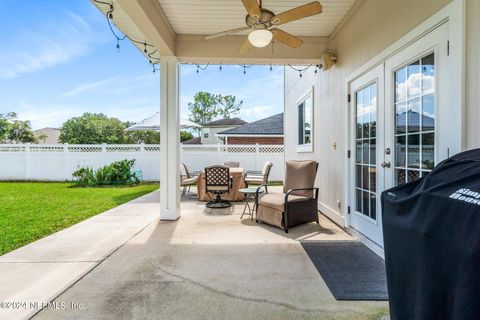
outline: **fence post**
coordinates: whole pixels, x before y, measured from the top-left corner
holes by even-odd
[[[64,143],[63,146],[63,153],[64,173],[64,177],[67,182],[71,177],[69,170],[70,166],[69,152],[68,143]]]
[[[25,168],[24,172],[25,176],[25,180],[30,180],[31,168],[31,148],[30,143],[27,143],[25,146]]]
[[[216,159],[217,164],[221,165],[219,164],[221,164],[219,158],[220,160],[221,146],[218,142],[217,144],[217,148]]]
[[[258,160],[259,154],[259,145],[260,144],[256,143],[255,148],[255,170],[258,170],[259,168]]]

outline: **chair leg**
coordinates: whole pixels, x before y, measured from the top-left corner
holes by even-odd
[[[267,195],[268,191],[268,187],[269,186],[265,185],[265,192]]]

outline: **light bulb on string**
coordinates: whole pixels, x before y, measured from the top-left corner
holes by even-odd
[[[117,42],[116,47],[118,53],[120,50],[120,42],[118,38],[117,37]]]
[[[222,71],[222,64],[220,64],[219,69],[219,71]]]
[[[147,54],[147,45],[148,44],[144,43],[144,53]]]
[[[269,67],[270,71],[273,71],[273,68],[271,64],[270,65],[270,69]]]

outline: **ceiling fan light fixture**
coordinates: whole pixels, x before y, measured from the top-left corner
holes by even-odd
[[[272,40],[273,38],[273,34],[269,30],[263,29],[258,29],[260,30],[255,30],[251,32],[248,36],[248,39],[250,43],[254,46],[258,48],[262,48],[268,46]]]

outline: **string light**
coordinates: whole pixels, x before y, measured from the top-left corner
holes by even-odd
[[[112,33],[116,39],[116,48],[118,53],[120,50],[120,42],[127,39],[136,44],[145,46],[143,52],[148,58],[148,62],[152,65],[154,73],[160,69],[155,66],[159,64],[160,58],[152,56],[157,53],[154,46],[150,44],[145,41],[139,41],[133,38],[126,34],[120,35],[116,33],[112,25],[114,8],[113,4],[104,1],[96,0],[92,0],[96,3],[108,6],[110,8],[105,15],[109,27]],[[311,65],[304,67],[306,68],[300,69],[296,68],[290,65],[286,65],[295,71],[299,72],[299,77],[302,77],[304,72],[313,66],[315,69],[315,74],[318,74],[318,69],[322,69],[323,65],[319,64],[314,66]],[[197,67],[196,73],[199,73],[200,70],[205,71],[209,65],[209,63],[202,67],[198,64],[195,64]],[[239,64],[243,69],[243,73],[246,74],[246,69],[252,67],[252,65],[245,65]],[[219,71],[222,71],[224,65],[220,64]],[[274,67],[270,64],[269,70],[272,72]],[[153,51],[149,52],[150,47]],[[273,49],[273,42],[272,44],[272,51]]]
[[[105,15],[109,28],[117,41],[116,48],[118,53],[120,49],[120,41],[127,39],[136,44],[145,46],[143,51],[145,55],[149,58],[149,63],[153,64],[154,66],[159,63],[160,58],[151,56],[157,52],[154,46],[150,44],[145,41],[139,41],[133,38],[126,34],[120,35],[116,33],[112,25],[113,19],[113,13],[115,9],[112,3],[107,2],[98,0],[92,0],[95,2],[109,7],[109,9]],[[154,51],[148,52],[150,47]]]

